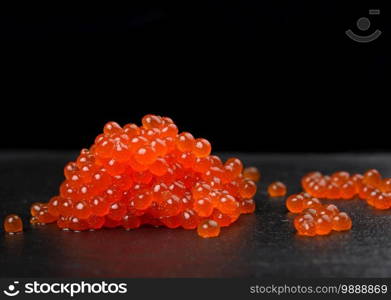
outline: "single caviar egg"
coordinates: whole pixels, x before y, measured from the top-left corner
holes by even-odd
[[[255,194],[257,189],[256,185],[253,181],[244,179],[246,180],[244,180],[242,181],[239,186],[239,191],[240,195],[244,198],[253,198],[253,197]]]
[[[122,226],[127,230],[139,228],[141,226],[141,222],[140,217],[130,214],[126,214],[122,219]]]
[[[305,236],[309,236],[311,237],[316,235],[316,226],[314,221],[313,220],[309,220],[305,219],[301,221],[296,221],[296,229],[298,234],[301,235]]]
[[[348,172],[342,171],[338,171],[340,172],[336,172],[331,175],[331,181],[335,183],[338,186],[340,186],[346,182],[350,178],[350,174]]]
[[[304,207],[304,197],[301,195],[294,194],[290,196],[289,196],[286,201],[286,206],[289,211],[293,213],[299,213],[303,211]]]
[[[316,234],[321,235],[325,235],[329,234],[332,230],[332,219],[326,214],[324,214],[315,219],[315,222]]]
[[[57,221],[58,217],[54,216],[49,213],[47,204],[44,204],[41,209],[39,213],[36,217],[38,218],[39,223],[43,224],[52,223]]]
[[[48,205],[47,204],[48,212],[53,216],[58,217],[60,213],[59,210],[60,202],[61,204],[62,200],[61,197],[57,196],[50,198]]]
[[[380,187],[382,191],[382,192],[386,192],[387,193],[391,192],[391,178],[384,178],[382,182],[381,181],[381,185]]]
[[[4,231],[8,233],[13,233],[22,232],[23,230],[23,224],[21,219],[18,215],[14,214],[10,214],[5,217],[3,225],[4,227]]]
[[[325,212],[332,218],[337,215],[339,214],[339,209],[334,204],[330,204],[325,206]]]
[[[239,204],[239,209],[240,213],[245,214],[250,214],[254,212],[256,208],[256,205],[254,200],[252,199],[243,199]]]
[[[375,169],[370,169],[372,170],[368,170],[364,175],[363,181],[365,184],[370,185],[374,187],[378,187],[381,185],[382,181],[381,175],[380,175],[379,171]]]
[[[255,182],[261,181],[260,180],[261,175],[259,171],[256,167],[250,166],[252,167],[248,167],[243,170],[243,176],[246,180],[247,179],[251,180]]]
[[[333,230],[337,231],[341,231],[350,230],[352,226],[352,222],[349,216],[344,212],[340,212],[338,215],[334,216],[334,217],[332,220],[332,226]]]
[[[358,194],[362,185],[363,175],[359,174],[354,174],[350,179],[354,185],[355,186],[356,194]]]
[[[285,196],[287,189],[284,183],[278,181],[271,183],[268,187],[268,194],[272,197],[278,197]]]
[[[373,200],[373,206],[378,209],[383,210],[389,209],[391,205],[390,200],[390,196],[386,193],[379,193]]]
[[[241,161],[237,158],[230,158],[225,162],[224,166],[225,172],[227,172],[232,178],[229,179],[232,180],[238,177],[242,173],[243,169],[243,165]]]
[[[199,224],[197,228],[198,235],[204,238],[206,238],[215,237],[219,235],[220,231],[220,225],[215,221],[210,219],[206,219]]]
[[[193,151],[194,147],[195,140],[192,134],[187,132],[183,132],[178,136],[177,147],[181,152],[189,152]]]
[[[340,190],[336,183],[331,183],[329,184],[328,185],[325,193],[325,197],[329,199],[339,199],[341,195]]]
[[[197,138],[194,143],[194,145],[193,152],[195,156],[199,158],[203,158],[209,156],[211,152],[211,145],[208,140],[201,138]]]
[[[199,221],[199,217],[194,210],[190,209],[185,209],[180,215],[180,220],[181,226],[185,229],[193,229],[197,228]]]
[[[342,199],[349,199],[353,198],[356,193],[356,189],[352,181],[347,181],[341,185],[340,190],[340,194]]]

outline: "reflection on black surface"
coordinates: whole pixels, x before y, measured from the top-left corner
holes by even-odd
[[[58,266],[54,271],[54,276],[77,276],[132,277],[226,277],[246,276],[250,272],[248,261],[250,256],[248,243],[249,233],[254,227],[255,215],[242,216],[232,227],[223,228],[220,237],[212,239],[199,238],[194,230],[188,231],[181,229],[173,229],[144,227],[137,230],[127,231],[120,229],[106,229],[93,232],[83,232],[79,233],[59,231],[55,226],[46,226],[48,240],[44,242],[51,246],[51,252],[56,254],[51,262]]]
[[[23,251],[24,243],[24,234],[23,232],[19,232],[14,234],[4,233],[4,247],[5,253],[12,255],[18,256],[22,255]]]

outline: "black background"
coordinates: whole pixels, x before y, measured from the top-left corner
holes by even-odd
[[[229,3],[225,1],[147,1],[130,1],[127,6],[91,4],[65,4],[19,3],[13,7],[1,3],[0,15],[1,71],[1,148],[14,148],[74,149],[88,146],[107,120],[115,120],[122,124],[136,122],[146,113],[155,113],[172,117],[181,129],[211,140],[216,151],[353,151],[386,150],[391,146],[388,136],[389,110],[385,106],[390,94],[384,93],[389,60],[387,11],[382,9],[382,2],[369,1],[365,3],[333,1],[239,1]],[[350,28],[357,33],[356,22],[359,17],[367,16],[370,8],[381,8],[381,16],[371,16],[370,34],[378,27],[384,34],[377,40],[368,44],[355,43],[343,33]]]

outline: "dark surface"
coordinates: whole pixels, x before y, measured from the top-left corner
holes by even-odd
[[[353,221],[353,229],[349,232],[335,233],[325,237],[308,238],[296,236],[291,223],[292,219],[285,209],[283,199],[269,199],[265,192],[266,185],[275,180],[285,181],[291,193],[299,191],[299,180],[303,174],[314,169],[329,172],[342,169],[361,172],[373,167],[378,168],[386,176],[391,176],[391,155],[385,154],[296,155],[242,154],[236,153],[246,164],[258,166],[262,173],[261,188],[256,197],[257,205],[256,214],[243,216],[233,226],[223,229],[220,237],[213,239],[203,239],[198,237],[195,231],[145,228],[128,232],[120,229],[105,230],[77,233],[59,231],[54,224],[33,228],[27,224],[30,203],[37,201],[47,201],[49,197],[55,194],[62,177],[62,168],[65,162],[74,158],[73,153],[49,152],[2,152],[0,156],[0,213],[2,218],[8,213],[19,213],[25,221],[25,229],[23,233],[11,236],[2,232],[0,239],[0,276],[47,276],[126,277],[387,277],[391,276],[391,211],[375,211],[359,200],[339,201],[339,208],[349,213]]]

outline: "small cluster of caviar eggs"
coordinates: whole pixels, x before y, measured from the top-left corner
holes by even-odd
[[[302,185],[305,191],[314,196],[330,199],[350,199],[356,196],[366,201],[369,205],[382,210],[389,209],[391,206],[391,178],[382,178],[381,174],[375,169],[371,169],[363,174],[357,174],[351,175],[347,172],[343,171],[336,172],[330,176],[324,176],[318,172],[312,172],[303,177],[302,181]]]
[[[290,212],[297,214],[294,219],[294,226],[298,234],[306,236],[327,235],[333,231],[341,231],[350,230],[352,226],[352,222],[349,216],[344,212],[340,212],[336,206],[332,204],[324,205],[316,198],[305,192],[289,196],[286,201],[286,206]]]
[[[57,222],[58,227],[75,231],[91,229],[122,227],[126,229],[137,228],[144,224],[174,228],[196,229],[201,237],[213,237],[219,235],[220,227],[228,226],[238,219],[241,214],[253,213],[255,209],[253,197],[256,192],[256,185],[250,178],[260,177],[253,169],[247,170],[244,177],[242,161],[233,157],[223,163],[220,158],[211,154],[211,145],[206,139],[193,137],[189,132],[179,133],[177,127],[170,118],[147,114],[142,120],[142,125],[128,124],[122,127],[114,122],[107,123],[104,127],[103,133],[97,136],[93,145],[88,149],[83,149],[75,161],[67,164],[64,169],[65,180],[61,183],[59,194],[46,203],[34,203],[31,208],[32,224]]]

